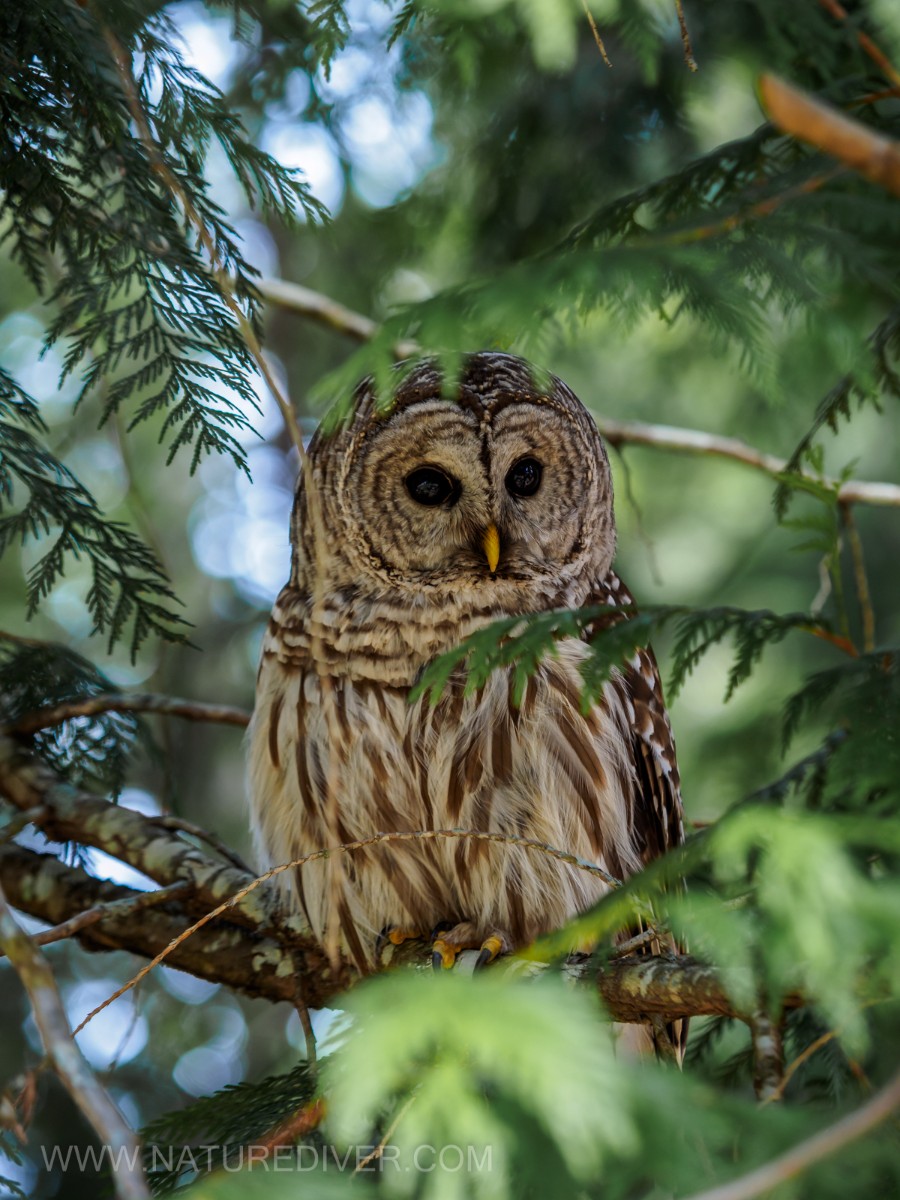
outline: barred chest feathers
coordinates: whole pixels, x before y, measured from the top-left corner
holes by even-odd
[[[443,829],[466,829],[517,836],[564,849],[601,866],[620,879],[641,865],[633,812],[635,780],[627,696],[617,675],[587,715],[581,713],[579,665],[588,650],[584,643],[567,638],[529,681],[518,708],[514,704],[511,671],[494,671],[483,688],[465,696],[461,679],[453,679],[435,707],[424,697],[410,704],[407,687],[343,675],[330,679],[334,719],[327,720],[317,671],[286,661],[275,638],[263,658],[250,740],[249,770],[254,834],[261,862],[289,862],[330,845],[325,808],[329,776],[339,798],[339,838],[342,843],[360,841],[379,833]],[[345,949],[369,962],[378,932],[386,926],[429,932],[440,921],[470,921],[483,936],[502,928],[517,946],[557,927],[598,900],[607,888],[601,879],[525,847],[460,839],[379,843],[345,854],[343,911],[339,915]],[[321,860],[277,876],[290,906],[301,910],[314,934],[323,939],[328,918],[327,864]]]
[[[580,857],[620,880],[683,839],[681,799],[674,747],[655,660],[645,649],[612,675],[590,711],[581,712],[581,666],[591,647],[576,638],[559,640],[515,704],[510,671],[496,670],[481,690],[466,694],[463,677],[453,677],[436,705],[408,696],[424,665],[494,619],[593,605],[596,629],[618,619],[631,598],[612,569],[616,546],[612,480],[606,449],[589,413],[564,382],[511,355],[483,352],[466,356],[452,382],[429,360],[403,370],[387,405],[371,379],[358,385],[345,420],[314,436],[298,486],[291,526],[291,575],[275,606],[264,644],[249,744],[251,818],[261,866],[284,864],[343,843],[370,843],[341,855],[341,873],[321,859],[275,877],[320,940],[338,927],[345,949],[363,971],[373,964],[376,937],[385,927],[426,937],[440,922],[450,924],[437,953],[443,967],[463,948],[478,948],[480,962],[560,926],[598,900],[608,885],[598,874],[507,839],[525,839]],[[376,840],[375,835],[440,831],[476,831],[498,840],[453,837]]]

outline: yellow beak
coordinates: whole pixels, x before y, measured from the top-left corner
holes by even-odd
[[[496,526],[492,522],[484,532],[482,544],[485,556],[487,560],[491,574],[495,572],[499,561],[500,553],[500,540],[499,533]]]

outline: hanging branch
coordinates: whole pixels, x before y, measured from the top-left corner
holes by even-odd
[[[603,61],[608,68],[612,68],[612,63],[609,58],[606,49],[595,20],[586,0],[582,0],[582,5],[590,27],[595,43]]]
[[[694,55],[689,31],[683,8],[682,0],[675,0],[676,11],[682,43],[685,63],[688,67],[690,71],[695,73],[699,69]]]
[[[150,1195],[141,1166],[141,1153],[139,1141],[91,1070],[73,1038],[53,974],[45,958],[15,920],[3,890],[0,885],[0,943],[27,992],[46,1056],[66,1089],[116,1163],[113,1178],[116,1195],[122,1200],[149,1200]]]
[[[596,417],[596,423],[603,438],[616,448],[630,444],[683,453],[726,458],[759,470],[774,478],[781,476],[788,468],[788,460],[761,451],[738,439],[695,430],[642,422],[616,420]],[[282,280],[273,279],[259,283],[259,290],[271,302],[336,329],[359,341],[371,340],[378,330],[377,324],[369,318],[348,309],[324,295]],[[878,506],[900,506],[900,485],[856,480],[838,481],[798,471],[798,475],[835,489],[838,502],[846,504],[860,503]],[[418,344],[404,341],[395,347],[395,357],[399,360],[419,352]]]
[[[303,437],[295,410],[287,397],[283,394],[263,353],[261,345],[250,321],[235,297],[222,263],[220,251],[201,215],[197,211],[188,193],[162,154],[141,104],[131,69],[130,57],[113,31],[98,18],[98,22],[114,63],[128,107],[151,166],[169,193],[180,205],[208,259],[211,273],[216,282],[223,301],[232,315],[248,350],[278,406],[292,441],[302,457],[303,453]]]

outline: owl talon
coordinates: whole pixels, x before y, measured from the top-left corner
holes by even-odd
[[[375,956],[376,962],[380,962],[384,951],[388,944],[395,946],[402,945],[405,941],[418,939],[422,936],[420,930],[408,929],[398,926],[385,925],[376,938],[375,949]]]
[[[438,937],[434,942],[432,948],[432,966],[435,971],[440,971],[444,969],[451,969],[454,965],[459,952],[463,947],[451,942],[447,942],[444,938]]]
[[[479,970],[495,960],[506,948],[505,939],[499,935],[491,935],[485,940],[480,949],[479,955],[475,965],[474,970]]]
[[[468,922],[454,927],[447,927],[447,936],[436,936],[433,941],[432,950],[432,965],[436,971],[453,968],[459,954],[465,950],[474,949],[480,951],[473,970],[480,970],[510,948],[508,939],[502,933],[496,932],[483,939],[473,936],[475,930]],[[438,926],[435,933],[442,928]]]
[[[453,923],[445,920],[437,923],[431,931],[430,938],[432,945],[432,966],[435,971],[452,968],[458,951],[452,948],[444,941],[442,934],[454,928]]]

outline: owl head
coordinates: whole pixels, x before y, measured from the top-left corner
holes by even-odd
[[[316,436],[308,449],[327,542],[330,584],[419,597],[471,594],[479,604],[514,609],[536,584],[545,596],[570,594],[573,584],[601,579],[609,569],[615,549],[612,485],[607,455],[593,420],[573,392],[558,377],[538,374],[525,360],[508,354],[481,352],[466,357],[457,382],[447,391],[436,363],[424,362],[404,376],[389,407],[378,406],[372,380],[362,381],[355,393],[352,417],[338,432]],[[306,584],[315,549],[306,488],[301,478],[292,526],[294,550],[293,582]]]

